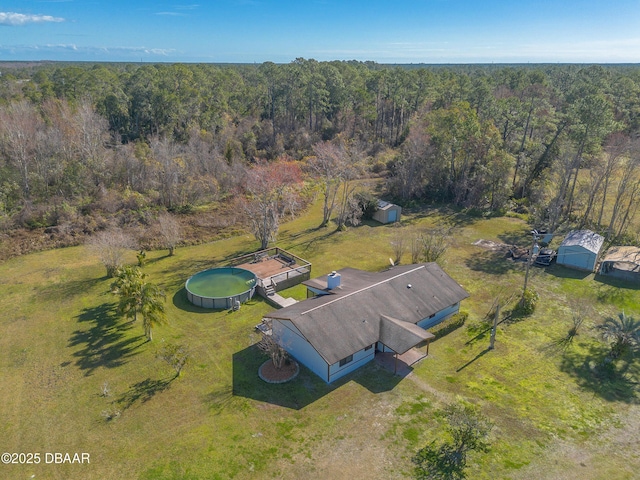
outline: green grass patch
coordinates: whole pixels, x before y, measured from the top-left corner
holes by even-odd
[[[0,265],[0,435],[3,452],[47,451],[90,452],[91,465],[6,465],[1,468],[7,478],[201,478],[338,478],[365,474],[378,478],[401,478],[411,473],[411,455],[441,431],[436,410],[459,397],[476,405],[495,422],[491,453],[473,458],[469,478],[554,478],[582,462],[594,468],[581,470],[584,478],[620,477],[640,468],[640,460],[620,448],[619,438],[635,439],[638,413],[636,384],[640,378],[636,359],[616,363],[610,373],[599,367],[605,351],[592,326],[623,309],[629,315],[640,315],[640,295],[637,288],[580,275],[558,266],[531,270],[530,284],[540,295],[535,313],[517,322],[503,321],[498,327],[495,350],[488,351],[487,315],[496,297],[520,291],[525,266],[499,258],[471,244],[479,238],[526,245],[529,227],[519,218],[473,218],[461,212],[436,208],[419,210],[405,218],[404,223],[416,226],[451,225],[453,244],[443,259],[443,268],[472,294],[462,307],[469,315],[464,327],[451,330],[430,347],[430,354],[405,378],[396,377],[371,364],[329,386],[303,367],[296,381],[272,386],[259,380],[256,369],[267,358],[253,346],[259,337],[253,327],[273,308],[257,297],[235,312],[204,310],[188,303],[183,283],[194,273],[259,248],[254,239],[246,235],[177,250],[173,258],[161,251],[148,253],[144,273],[167,291],[167,324],[154,329],[154,342],[144,342],[142,326],[124,321],[117,314],[103,266],[82,246],[14,258]],[[278,245],[312,262],[314,277],[348,266],[370,270],[388,268],[395,227],[370,224],[340,232],[331,227],[319,229],[320,205],[315,203],[306,214],[282,226]],[[187,345],[192,356],[179,379],[155,354],[163,341]],[[573,343],[564,350],[553,347],[569,327],[579,304],[587,319]],[[300,300],[307,296],[303,287],[295,287],[282,293]],[[559,445],[567,452],[582,452],[558,461],[554,453]],[[135,264],[135,251],[128,260]]]

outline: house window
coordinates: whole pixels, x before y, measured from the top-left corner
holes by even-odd
[[[350,355],[339,361],[340,368],[341,367],[349,363],[353,360],[353,355]]]
[[[373,345],[373,344],[366,347],[365,348],[364,350],[367,351],[371,349],[372,347],[373,349]]]

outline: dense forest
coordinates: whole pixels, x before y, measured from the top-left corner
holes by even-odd
[[[632,227],[640,193],[640,68],[635,66],[538,65],[392,66],[366,62],[323,62],[299,58],[290,64],[230,65],[200,64],[66,64],[60,63],[0,66],[0,232],[56,227],[80,237],[113,224],[152,224],[161,212],[188,213],[198,206],[260,198],[262,187],[278,194],[269,216],[295,213],[310,185],[325,198],[325,223],[332,219],[334,205],[338,225],[356,221],[362,206],[352,200],[352,180],[374,176],[383,179],[387,195],[404,205],[443,203],[488,214],[512,211],[530,215],[532,222],[554,230],[563,226],[594,228],[612,241],[634,241],[638,232]],[[305,188],[284,188],[305,178]],[[257,216],[255,206],[237,210]],[[262,180],[270,170],[269,186]]]

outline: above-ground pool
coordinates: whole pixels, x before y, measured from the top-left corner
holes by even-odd
[[[220,267],[202,271],[189,278],[185,285],[188,299],[196,306],[215,309],[232,308],[252,298],[257,281],[254,273],[246,269],[231,267]]]

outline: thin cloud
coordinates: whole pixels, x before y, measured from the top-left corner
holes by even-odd
[[[57,23],[66,21],[63,18],[46,15],[29,15],[12,12],[0,12],[0,25],[11,26],[21,26],[34,23],[47,23],[52,22]]]
[[[108,58],[116,57],[121,58],[129,57],[133,58],[148,57],[166,57],[179,52],[174,49],[152,48],[143,46],[137,47],[118,46],[114,47],[80,46],[73,44],[55,44],[33,45],[0,45],[0,55],[5,54],[9,54],[14,55],[18,54],[27,55],[36,53],[43,54],[72,54],[79,57],[84,56]]]
[[[189,13],[182,13],[185,12],[190,12],[197,9],[201,6],[197,4],[190,4],[186,5],[177,5],[173,7],[175,11],[166,11],[156,12],[155,15],[166,16],[189,16]]]

